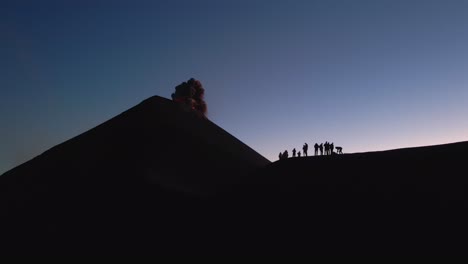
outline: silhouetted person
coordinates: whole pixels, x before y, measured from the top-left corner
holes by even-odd
[[[304,156],[308,156],[308,152],[307,154],[308,150],[308,145],[306,142],[303,147],[303,150]]]
[[[301,157],[301,152],[299,151],[297,155],[299,156],[297,157]]]
[[[319,145],[320,155],[323,155],[324,149],[323,143],[322,143]]]
[[[318,155],[319,145],[316,143],[315,142],[314,148],[315,152],[315,156],[317,156]]]
[[[330,152],[330,155],[332,155],[334,150],[334,143],[331,143],[329,147],[330,147],[330,151],[329,149]]]
[[[282,153],[280,152],[278,156],[280,161],[281,159],[282,161],[283,156],[282,158]]]
[[[328,155],[329,153],[329,146],[330,146],[327,140],[324,145],[325,155]]]
[[[343,154],[342,149],[342,147],[337,146],[336,149],[338,154]]]
[[[289,156],[288,152],[289,151],[285,150],[282,156],[284,158],[282,159],[287,159]]]
[[[292,157],[296,157],[296,152],[295,148],[293,148],[292,153]]]

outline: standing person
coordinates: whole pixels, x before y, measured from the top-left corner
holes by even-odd
[[[315,156],[319,155],[318,154],[319,147],[318,143],[315,143],[314,148],[315,152]]]
[[[282,156],[284,158],[282,159],[287,159],[289,156],[288,152],[289,151],[285,150]]]
[[[308,150],[308,145],[306,142],[303,147],[303,150],[304,156],[308,156],[308,152],[307,154]]]
[[[319,146],[320,151],[320,155],[323,155],[324,149],[323,143],[322,142]]]
[[[329,151],[329,144],[327,140],[324,145],[325,155],[328,155]]]
[[[283,156],[282,158],[282,152],[280,152],[278,156],[280,161],[281,159],[282,161]]]
[[[298,154],[298,157],[301,157],[301,152],[299,150]]]
[[[332,155],[334,150],[334,143],[331,143],[330,146],[330,155]]]
[[[292,157],[296,157],[296,152],[295,148],[293,148],[292,153],[293,154]]]

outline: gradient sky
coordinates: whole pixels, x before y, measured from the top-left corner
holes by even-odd
[[[257,1],[253,0],[141,1],[48,1],[4,1],[0,2],[0,84],[1,89],[0,120],[0,174],[38,155],[44,151],[109,119],[153,95],[169,98],[176,85],[192,77],[200,80],[205,87],[210,119],[272,161],[285,149],[300,148],[305,141],[311,146],[316,142],[332,141],[349,153],[445,143],[468,140],[468,1],[394,0]]]

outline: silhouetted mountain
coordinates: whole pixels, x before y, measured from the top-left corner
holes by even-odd
[[[47,151],[34,159],[6,173],[1,177],[3,182],[8,178],[21,177],[20,181],[47,184],[51,181],[64,181],[73,185],[83,182],[86,186],[90,181],[106,185],[121,181],[149,181],[164,188],[192,192],[211,192],[224,185],[234,183],[254,169],[264,166],[270,162],[246,145],[207,119],[194,112],[184,110],[182,106],[160,97],[154,96],[127,111],[96,127]]]
[[[377,152],[312,157],[292,158],[271,163],[205,118],[165,99],[153,97],[97,127],[48,151],[34,159],[0,176],[1,250],[6,253],[32,254],[285,254],[359,255],[366,254],[466,254],[468,194],[465,164],[467,160],[468,142]]]
[[[47,229],[56,234],[65,231],[97,228],[97,225],[80,227],[81,222],[95,221],[97,216],[112,215],[121,209],[121,214],[128,214],[127,207],[142,206],[140,198],[146,195],[163,197],[193,195],[207,196],[228,188],[237,182],[242,181],[253,171],[270,163],[268,160],[197,112],[187,111],[183,106],[166,99],[155,96],[102,124],[45,152],[37,157],[0,176],[0,204],[8,216],[11,224],[21,230],[14,230],[28,237],[38,231],[43,237],[48,235]],[[163,199],[143,210],[158,210],[158,203],[169,206],[171,199],[166,203]],[[42,237],[29,249],[40,248]],[[27,239],[15,237],[21,240],[16,244],[29,243]],[[109,209],[113,213],[103,214]],[[119,222],[119,219],[108,220]]]

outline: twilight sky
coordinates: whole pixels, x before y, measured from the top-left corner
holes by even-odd
[[[436,144],[468,140],[468,1],[446,0],[327,0],[319,1],[221,0],[75,1],[15,1],[3,0],[0,4],[0,174],[38,155],[44,151],[109,119],[153,95],[169,98],[176,85],[192,77],[200,80],[205,87],[210,119],[272,161],[285,149],[300,148],[305,141],[311,146],[316,142],[332,141],[347,153]]]

